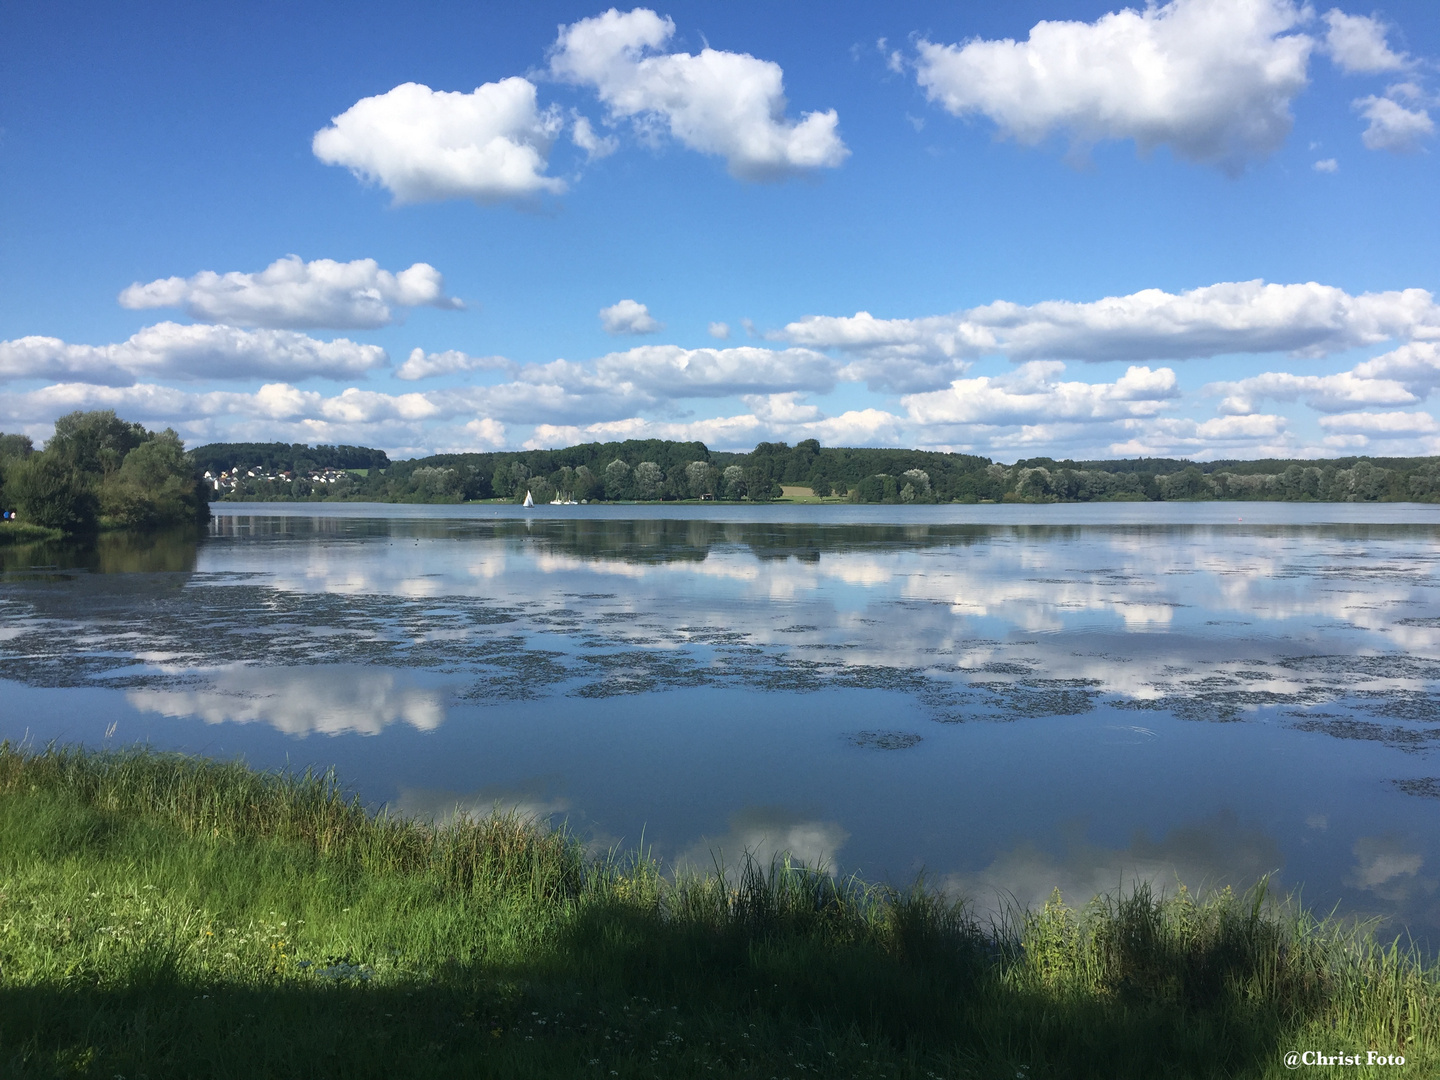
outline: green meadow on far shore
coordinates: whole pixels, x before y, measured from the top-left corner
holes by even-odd
[[[1302,1076],[1434,1076],[1440,1064],[1440,972],[1414,950],[1376,940],[1370,929],[1319,918],[1265,892],[1155,895],[1146,887],[1073,907],[1061,899],[983,926],[962,905],[920,885],[896,890],[781,863],[669,874],[641,851],[591,856],[569,832],[506,816],[429,823],[370,813],[331,776],[262,774],[241,764],[149,752],[26,751],[0,743],[0,1073],[7,1077],[455,1077],[1052,1078],[1287,1077],[1286,1053],[1402,1057],[1405,1065],[1301,1066]]]

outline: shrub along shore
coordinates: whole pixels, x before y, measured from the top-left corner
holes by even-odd
[[[1145,887],[1075,909],[1061,901],[982,927],[958,904],[922,887],[896,891],[793,866],[742,865],[727,873],[665,875],[644,853],[589,855],[573,835],[505,816],[428,823],[369,813],[330,776],[261,774],[238,764],[147,752],[22,751],[0,743],[0,1073],[10,1077],[732,1077],[1287,1077],[1286,1053],[1405,1057],[1405,1065],[1302,1067],[1302,1076],[1432,1076],[1440,1062],[1440,972],[1413,951],[1377,942],[1366,929],[1320,919],[1264,893],[1156,896]]]

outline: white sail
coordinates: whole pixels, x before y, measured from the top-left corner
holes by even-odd
[[[523,504],[524,507],[531,507],[535,506],[531,492],[527,490],[527,492]]]

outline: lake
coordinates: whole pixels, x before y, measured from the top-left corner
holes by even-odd
[[[710,506],[463,507],[220,503],[207,535],[142,541],[106,536],[95,551],[0,547],[0,738],[121,746],[141,742],[273,767],[334,766],[368,803],[422,816],[506,808],[566,821],[595,848],[644,846],[668,862],[703,866],[782,851],[875,880],[926,882],[972,896],[979,908],[1041,903],[1056,886],[1075,902],[1143,880],[1165,889],[1249,885],[1265,873],[1318,909],[1385,918],[1387,927],[1440,942],[1440,506],[1211,503],[932,507]]]

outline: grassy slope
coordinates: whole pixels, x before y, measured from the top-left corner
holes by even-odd
[[[681,1077],[1049,1077],[1282,1076],[1285,1050],[1404,1052],[1404,1069],[1335,1068],[1333,1076],[1432,1076],[1439,1061],[1440,981],[1408,955],[1267,905],[1260,897],[1156,900],[1144,893],[1076,913],[1055,902],[1003,933],[982,933],[955,907],[920,891],[897,895],[784,869],[668,882],[644,859],[588,861],[570,838],[499,819],[437,827],[368,817],[327,779],[262,777],[241,767],[152,754],[27,756],[0,744],[0,1073],[6,1076]]]

